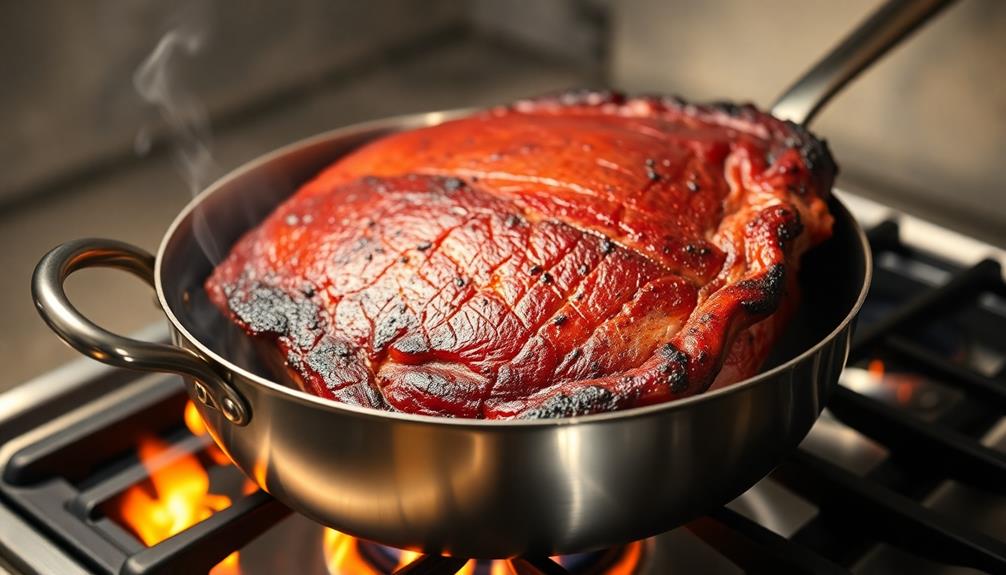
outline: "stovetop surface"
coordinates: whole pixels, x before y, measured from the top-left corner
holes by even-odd
[[[794,455],[742,497],[692,523],[611,554],[608,567],[619,573],[794,571],[953,573],[1006,571],[1006,345],[1006,288],[996,261],[977,258],[967,241],[935,240],[915,224],[871,223],[870,236],[876,257],[874,286],[862,312],[849,364],[828,408]],[[213,454],[212,441],[182,424],[186,398],[181,380],[173,376],[133,374],[82,360],[0,396],[0,570],[31,573],[114,573],[126,564],[136,572],[199,572],[239,549],[239,556],[215,567],[213,573],[315,573],[380,571],[368,557],[392,554],[391,569],[419,559],[351,540],[286,510],[262,492],[251,493],[240,473]],[[124,498],[149,489],[148,464],[137,457],[136,438],[152,435],[166,447],[159,457],[196,463],[207,470],[208,490],[231,498],[229,506],[164,542],[148,546],[122,512]],[[565,572],[545,558],[530,558],[532,562],[461,569],[463,573]],[[426,561],[434,574],[462,567]],[[152,328],[142,337],[165,338],[164,328]],[[911,229],[915,235],[910,244],[901,237]]]

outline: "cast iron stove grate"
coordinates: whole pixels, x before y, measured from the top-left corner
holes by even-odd
[[[1006,287],[998,264],[988,259],[965,270],[901,244],[896,223],[884,222],[868,233],[876,256],[875,281],[855,338],[849,365],[861,372],[882,362],[933,379],[955,399],[938,411],[905,407],[913,401],[888,401],[846,383],[837,387],[828,405],[832,416],[885,448],[890,456],[864,474],[856,473],[803,446],[769,476],[818,508],[816,515],[786,537],[725,506],[683,527],[745,572],[847,573],[881,542],[932,562],[1006,573],[1006,544],[961,518],[926,504],[927,497],[950,480],[1006,503],[1006,454],[979,441],[1006,415]],[[189,433],[179,421],[186,399],[181,381],[171,376],[130,374],[105,369],[95,378],[2,425],[0,444],[18,437],[18,448],[2,464],[1,501],[87,569],[99,573],[161,574],[206,572],[287,517],[291,512],[261,491],[236,497],[231,505],[171,537],[149,547],[102,510],[125,489],[146,479],[146,470],[134,453],[137,435],[153,434],[185,453],[199,453],[211,447],[209,438]],[[420,555],[395,571],[412,574],[456,573],[467,563],[464,559]],[[566,568],[548,557],[522,557],[509,561],[511,571],[522,574],[567,574]]]

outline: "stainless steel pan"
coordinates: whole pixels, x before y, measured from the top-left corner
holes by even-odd
[[[843,205],[833,200],[834,237],[805,257],[802,273],[803,307],[767,371],[742,383],[676,402],[577,418],[530,421],[461,420],[393,413],[335,403],[302,392],[270,378],[249,340],[209,304],[201,285],[213,267],[206,251],[225,250],[306,180],[342,154],[386,133],[432,125],[464,111],[405,116],[338,129],[284,148],[245,165],[208,188],[185,208],[168,230],[156,258],[137,248],[111,240],[83,239],[59,246],[40,261],[31,286],[40,314],[59,336],[86,355],[113,365],[182,374],[214,439],[235,463],[261,487],[298,512],[347,533],[397,547],[468,557],[508,557],[530,552],[551,554],[576,552],[645,537],[673,527],[739,495],[768,472],[803,438],[821,411],[843,367],[853,322],[868,289],[871,263],[865,236]],[[70,304],[61,286],[69,273],[95,266],[124,269],[152,284],[171,327],[173,345],[139,342],[108,332],[84,317]],[[840,60],[815,69],[776,106],[779,112],[803,122],[845,81],[943,3],[898,1],[884,7],[830,57]]]

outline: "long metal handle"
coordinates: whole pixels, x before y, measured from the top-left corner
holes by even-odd
[[[45,255],[36,267],[32,280],[32,292],[36,307],[42,318],[61,339],[82,353],[99,361],[115,366],[141,370],[178,373],[196,379],[195,391],[203,403],[219,409],[230,422],[242,426],[249,420],[250,414],[244,400],[208,362],[192,351],[181,347],[135,340],[112,333],[98,326],[82,315],[70,302],[64,290],[64,282],[71,273],[89,267],[105,267],[128,271],[154,286],[154,257],[144,250],[118,241],[102,239],[83,239],[62,244]]]
[[[818,112],[833,96],[867,67],[938,12],[955,0],[889,0],[861,24],[781,95],[772,107],[772,115],[804,125],[809,124]]]

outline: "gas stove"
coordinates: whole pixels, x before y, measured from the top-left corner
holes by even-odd
[[[1006,288],[1001,269],[1006,253],[852,195],[841,195],[866,227],[875,253],[874,285],[861,315],[849,363],[825,413],[795,453],[760,483],[731,503],[670,532],[615,548],[562,557],[524,557],[492,562],[422,555],[356,539],[289,511],[242,476],[213,445],[176,376],[136,374],[80,360],[0,395],[0,572],[72,575],[80,573],[211,573],[219,575],[296,572],[305,574],[456,573],[479,575],[583,573],[612,574],[687,572],[910,572],[915,573],[1006,572],[1006,339]],[[167,329],[155,326],[138,337],[164,340]]]

